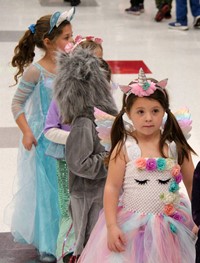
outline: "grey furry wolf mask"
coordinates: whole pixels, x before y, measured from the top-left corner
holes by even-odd
[[[111,93],[111,88],[109,83],[106,78],[106,73],[104,69],[100,67],[100,59],[93,55],[89,49],[84,49],[81,47],[77,47],[73,52],[69,53],[59,52],[58,55],[58,71],[54,84],[54,99],[56,100],[63,122],[66,123],[71,124],[75,118],[82,116],[93,118],[94,106],[105,112],[112,115],[116,115],[118,113],[117,108]]]

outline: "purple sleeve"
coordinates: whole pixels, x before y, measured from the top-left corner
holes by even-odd
[[[45,134],[49,129],[53,128],[57,128],[62,129],[68,131],[70,130],[70,127],[71,126],[62,124],[60,115],[59,114],[58,108],[54,100],[52,100],[47,114],[46,119],[44,131]]]
[[[192,195],[192,201],[191,199],[192,205],[192,211],[193,219],[197,226],[200,226],[200,162],[199,162],[196,167],[196,168],[194,172],[193,182]]]

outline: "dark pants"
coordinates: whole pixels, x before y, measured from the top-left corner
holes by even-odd
[[[172,1],[174,0],[155,0],[156,4],[156,6],[158,9],[163,8],[161,7],[165,4],[168,4],[171,8],[172,4]]]
[[[144,0],[131,0],[130,2],[132,7],[133,6],[139,6],[139,4],[143,4],[144,2]]]

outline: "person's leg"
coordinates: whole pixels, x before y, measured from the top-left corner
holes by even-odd
[[[172,1],[174,0],[169,0],[167,1],[166,1],[170,8],[171,9],[167,12],[166,13],[164,18],[169,19],[173,16],[171,16],[172,5]]]
[[[194,18],[195,17],[200,16],[200,1],[198,0],[190,0],[190,4],[191,12]]]
[[[99,215],[100,212],[103,206],[103,205],[102,201],[99,201],[98,203],[98,199],[96,203],[95,201],[92,205],[88,214],[88,221],[85,237],[85,244],[84,244],[85,246],[87,242],[94,227],[98,219]]]
[[[80,4],[82,2],[79,0],[70,0],[71,6],[76,6]]]
[[[81,251],[83,250],[83,240],[85,239],[85,235],[86,225],[87,223],[85,219],[84,213],[86,213],[84,209],[84,198],[76,198],[75,196],[71,195],[70,198],[70,203],[69,210],[71,214],[74,229],[75,237],[75,241],[76,245],[75,247],[74,256],[79,256]]]
[[[184,25],[187,25],[187,0],[176,0],[176,20],[179,24],[180,23]]]
[[[131,6],[139,6],[140,0],[131,0],[130,3],[131,1]]]
[[[191,12],[194,18],[194,20],[193,24],[194,28],[199,29],[200,29],[200,1],[198,0],[190,0],[190,4]]]
[[[140,0],[131,0],[130,3],[131,3],[131,7],[130,8],[126,8],[125,11],[125,12],[136,15],[140,15],[140,9],[139,4],[140,6]]]
[[[165,1],[161,1],[158,3],[157,1],[158,6],[159,4],[158,11],[155,17],[155,21],[160,22],[168,13],[168,15],[170,14],[171,6]]]
[[[186,30],[190,29],[188,28],[187,11],[187,0],[176,0],[176,21],[168,24],[169,26],[169,28],[179,30]]]
[[[144,11],[144,0],[139,0],[139,9],[142,14]]]

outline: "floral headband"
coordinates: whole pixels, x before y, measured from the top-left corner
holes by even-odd
[[[68,11],[66,11],[62,13],[60,12],[56,12],[51,16],[50,21],[50,27],[49,34],[50,34],[54,27],[58,27],[62,22],[66,20],[70,22],[72,20],[75,13],[75,7],[73,7]]]
[[[72,52],[79,44],[85,41],[86,41],[90,40],[95,42],[96,43],[101,45],[103,41],[101,38],[97,38],[93,36],[89,36],[83,37],[81,35],[77,35],[75,38],[74,43],[70,42],[65,46],[65,52],[68,53]]]
[[[165,94],[164,92],[164,88],[166,87],[168,79],[165,79],[159,82],[155,83],[147,79],[144,72],[142,68],[140,68],[138,76],[138,79],[132,82],[127,86],[120,86],[121,90],[127,95],[127,97],[131,94],[135,94],[136,96],[141,97],[149,96],[155,92],[155,90],[159,89],[161,91]]]

